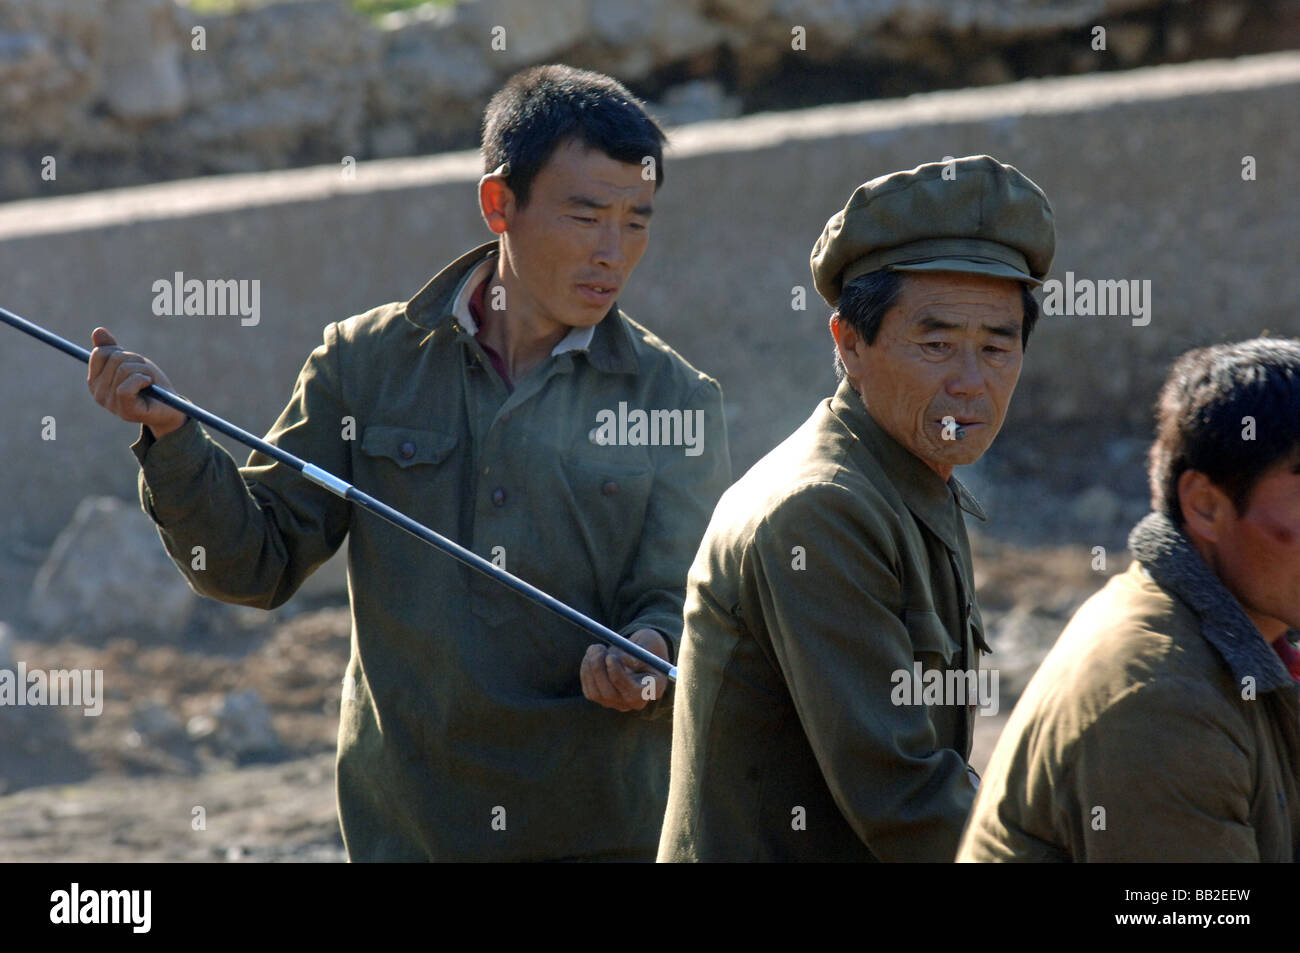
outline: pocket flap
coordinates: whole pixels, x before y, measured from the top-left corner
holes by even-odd
[[[363,429],[361,451],[368,455],[388,458],[401,467],[438,463],[447,456],[457,443],[457,437],[453,434],[389,426],[368,426]]]
[[[934,611],[921,609],[906,609],[902,619],[912,641],[914,654],[928,653],[937,654],[943,658],[945,665],[950,664],[957,648],[939,617]]]
[[[629,463],[569,457],[561,462],[572,487],[583,490],[591,488],[600,489],[607,495],[621,487],[636,494],[644,496],[652,485],[655,474],[653,468]]]

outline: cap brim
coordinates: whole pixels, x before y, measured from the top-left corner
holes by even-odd
[[[940,258],[921,261],[890,264],[885,267],[892,270],[954,272],[981,274],[1020,281],[1039,287],[1043,281],[1004,263],[985,259],[955,258]]]

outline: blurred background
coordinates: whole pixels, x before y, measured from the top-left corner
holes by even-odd
[[[736,477],[799,424],[834,387],[826,308],[811,286],[807,256],[823,225],[863,180],[945,157],[988,153],[1030,175],[1052,200],[1059,234],[1052,279],[1151,283],[1147,315],[1045,315],[1033,335],[1007,425],[984,460],[957,473],[985,504],[990,521],[971,526],[981,604],[1001,679],[1000,714],[981,720],[973,762],[981,768],[1017,695],[1076,607],[1127,563],[1126,532],[1148,509],[1144,469],[1153,400],[1171,358],[1187,348],[1263,334],[1299,335],[1300,2],[1296,0],[468,0],[291,0],[0,0],[0,304],[87,346],[97,324],[162,365],[181,393],[249,430],[263,434],[287,401],[297,372],[327,324],[384,302],[406,300],[449,261],[490,236],[476,212],[477,136],[484,104],[509,74],[534,63],[561,62],[611,73],[648,102],[671,136],[649,249],[619,304],[723,386]],[[138,506],[132,428],[100,410],[86,392],[84,367],[6,328],[0,342],[0,668],[103,669],[106,700],[98,718],[74,708],[0,706],[0,859],[343,860],[334,811],[333,754],[350,625],[342,558],[323,567],[291,602],[271,613],[213,603],[191,593]],[[155,315],[153,283],[183,277],[260,281],[260,319]]]

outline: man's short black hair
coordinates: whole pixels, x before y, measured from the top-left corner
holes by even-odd
[[[1231,499],[1239,516],[1247,511],[1251,492],[1265,472],[1281,462],[1293,461],[1300,466],[1300,340],[1262,337],[1240,342],[1191,350],[1178,358],[1171,368],[1156,405],[1157,434],[1149,455],[1149,474],[1153,509],[1164,514],[1180,529],[1184,524],[1178,491],[1179,479],[1187,469],[1202,472]]]
[[[664,180],[661,149],[666,137],[639,100],[619,82],[603,74],[562,65],[532,66],[512,76],[490,101],[483,117],[482,151],[485,173],[491,173],[503,164],[508,164],[507,182],[521,207],[527,204],[533,180],[561,143],[573,139],[616,160],[646,166],[645,157],[652,157],[657,190]]]
[[[844,284],[836,313],[852,327],[868,346],[873,346],[886,313],[896,302],[901,292],[905,272],[888,269],[882,269],[862,275]],[[1028,339],[1039,317],[1040,309],[1027,284],[1020,282],[1023,312],[1022,323],[1022,349],[1027,350]],[[837,347],[833,347],[836,378],[843,381],[846,372]]]

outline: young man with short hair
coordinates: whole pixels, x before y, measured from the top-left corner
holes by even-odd
[[[479,207],[496,240],[472,250],[439,272],[416,296],[327,326],[268,440],[358,486],[667,659],[680,632],[685,572],[714,503],[730,479],[720,386],[619,310],[616,299],[646,249],[653,200],[662,176],[662,133],[625,88],[604,75],[550,65],[523,71],[494,96],[485,116]],[[254,452],[243,469],[182,414],[138,395],[147,384],[172,385],[156,366],[96,330],[89,383],[97,401],[126,420],[140,422],[141,497],[173,558],[198,592],[228,602],[270,608],[280,605],[347,537],[353,629],[340,721],[337,784],[342,833],[352,860],[652,859],[666,795],[670,719],[664,716],[666,680],[619,651],[594,644],[576,627]],[[624,405],[664,424],[652,435],[607,441],[597,425]],[[190,552],[204,545],[208,568],[191,570]],[[342,421],[351,417],[360,440],[341,439]]]

